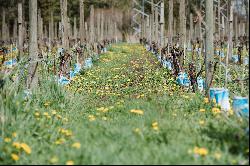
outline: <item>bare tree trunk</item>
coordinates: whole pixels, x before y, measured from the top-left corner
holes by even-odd
[[[213,8],[213,1],[207,0],[206,2],[205,0],[206,6],[206,38],[205,43],[206,47],[206,55],[205,59],[206,69],[206,93],[208,93],[212,81],[213,67],[213,58],[214,54],[213,37],[213,25],[214,21],[213,20],[214,18],[213,13],[214,15]]]
[[[231,4],[230,10],[229,23],[229,32],[228,45],[229,43],[228,57],[229,61],[231,61],[233,52],[233,44],[232,40],[233,36],[233,11],[234,3],[235,2],[231,1],[228,3]]]
[[[41,11],[39,8],[38,13],[38,36],[39,46],[42,42],[42,24],[41,15]]]
[[[91,7],[90,12],[90,43],[93,43],[94,41],[94,7],[92,4],[91,6],[90,9]]]
[[[155,33],[155,29],[154,22],[155,24],[154,17],[154,13],[155,13],[154,9],[155,11],[154,6],[154,0],[151,0],[151,16],[150,14],[151,18],[151,42],[154,41],[155,41],[155,35],[154,31]]]
[[[189,38],[191,42],[194,38],[194,32],[193,34],[194,30],[193,27],[194,29],[193,20],[193,15],[194,14],[190,13],[190,26],[189,33],[190,37]]]
[[[159,19],[159,14],[158,9],[155,9],[155,39],[158,45],[159,43],[159,20],[158,17]]]
[[[54,38],[54,35],[53,28],[54,30],[53,26],[54,22],[53,15],[53,11],[51,11],[51,13],[49,14],[51,14],[50,18],[49,29],[49,46],[51,51],[52,47],[52,42]]]
[[[181,66],[185,65],[184,64],[184,61],[186,53],[186,7],[185,7],[186,5],[185,0],[180,0],[179,19],[180,17],[180,45],[182,49],[183,47],[184,54],[185,55],[181,57]]]
[[[226,37],[225,28],[225,18],[226,17],[222,16],[222,39],[224,42],[225,35]]]
[[[69,29],[68,24],[67,9],[67,0],[60,0],[61,13],[61,17],[62,21],[61,20],[62,26],[62,44],[64,49],[68,50],[69,48],[69,37],[68,33]]]
[[[38,65],[37,58],[38,53],[37,38],[37,0],[29,0],[29,56],[30,60],[29,69],[29,73],[27,83],[28,83],[27,86],[28,89],[34,88],[35,86],[38,82],[38,77],[35,75],[37,66]]]
[[[101,16],[101,33],[100,31],[101,35],[100,37],[101,41],[104,39],[104,13],[102,9]]]
[[[220,8],[221,3],[220,0],[218,0],[218,15],[217,13],[218,17],[217,15],[218,19],[218,32],[219,40],[221,40],[221,6]]]
[[[22,17],[23,19],[22,12],[22,4],[20,1],[18,4],[18,51],[19,49],[18,56],[18,61],[20,60],[20,56],[21,58],[23,54],[23,21]]]
[[[247,17],[247,21],[246,30],[246,34],[248,38],[249,36],[249,0],[245,0],[245,5]]]
[[[185,0],[180,0],[179,16],[180,20],[180,46],[185,49],[184,46],[186,38],[186,20],[185,5]]]
[[[58,23],[56,21],[54,24],[54,38],[57,39],[58,35],[58,30],[57,32],[58,28]]]
[[[97,14],[97,25],[96,23],[97,27],[97,37],[98,39],[96,40],[100,40],[99,37],[100,37],[100,33],[101,29],[100,30],[101,19],[101,15],[99,11]]]
[[[89,40],[90,36],[89,38],[88,28],[89,30],[88,25],[88,24],[89,23],[85,22],[85,30],[86,34],[85,32],[86,36],[86,40]]]
[[[235,30],[234,28],[235,36],[235,40],[237,44],[238,38],[238,17],[239,16],[235,15],[234,26]]]
[[[13,40],[16,41],[17,39],[17,19],[14,20],[13,31]]]
[[[24,21],[23,30],[23,34],[24,42],[27,38],[27,23],[28,22]]]
[[[161,48],[164,47],[164,30],[165,26],[164,15],[164,2],[165,1],[161,2],[161,6],[160,19],[160,44]]]
[[[45,37],[47,41],[48,36],[48,32],[47,27],[48,26],[44,25],[44,39]]]
[[[2,7],[2,40],[5,41],[6,41],[6,19],[5,21],[6,17],[5,9],[6,8]]]
[[[76,44],[77,42],[77,28],[76,21],[76,17],[74,17],[74,38]]]
[[[84,23],[85,25],[84,16],[84,0],[80,0],[80,40],[82,45],[84,41],[84,36],[85,32],[84,34],[85,31],[84,28],[85,30],[84,25],[85,27]]]
[[[169,17],[168,21],[169,19],[169,24],[168,31],[169,41],[168,41],[170,45],[172,45],[173,39],[173,0],[169,0]]]

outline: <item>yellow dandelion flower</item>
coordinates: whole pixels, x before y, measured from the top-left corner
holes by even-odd
[[[89,121],[95,121],[96,119],[97,118],[93,115],[89,115],[88,117]]]
[[[213,114],[216,115],[221,113],[221,110],[218,108],[213,108],[212,111]]]
[[[205,123],[205,121],[204,120],[200,120],[199,123],[200,125],[204,125]]]
[[[228,112],[228,116],[230,116],[234,115],[234,112],[231,108]]]
[[[203,112],[202,113],[207,111],[204,109],[200,109],[199,112]]]
[[[18,161],[19,160],[19,156],[16,154],[12,153],[11,156],[11,157],[14,161]]]
[[[52,115],[56,115],[57,114],[56,110],[52,110]]]
[[[199,155],[204,157],[208,154],[208,150],[205,148],[201,148],[195,147],[194,150],[194,154]]]
[[[39,112],[35,112],[35,116],[38,117],[40,116],[40,113]]]
[[[71,160],[70,160],[66,162],[66,165],[74,165],[74,162]]]
[[[18,142],[13,142],[12,146],[16,148],[16,149],[20,149],[21,148],[21,144]]]
[[[189,99],[189,96],[183,95],[182,97],[185,99]]]
[[[102,117],[102,120],[107,121],[107,117]]]
[[[216,104],[216,100],[215,98],[211,101],[215,104]]]
[[[63,118],[63,120],[64,122],[68,122],[69,121],[68,118]]]
[[[209,103],[209,99],[208,98],[204,98],[204,101],[206,104]]]
[[[69,137],[73,135],[72,132],[72,131],[67,130],[65,134],[68,138]]]
[[[175,113],[173,113],[172,116],[177,117],[177,114]]]
[[[140,133],[140,129],[139,128],[135,128],[137,129],[134,129],[135,134],[136,133]]]
[[[72,147],[78,149],[80,149],[81,145],[79,142],[77,142],[73,144]]]
[[[21,143],[21,147],[27,154],[31,154],[31,149],[27,144],[23,143]]]
[[[49,116],[49,113],[48,112],[44,112],[43,115],[45,116]]]
[[[54,164],[58,162],[60,160],[55,156],[50,159],[50,163]]]
[[[8,143],[11,142],[11,138],[6,137],[5,139],[4,137],[4,142]]]
[[[144,115],[144,111],[140,110],[136,110],[134,109],[129,112],[140,115]]]
[[[159,130],[158,123],[159,122],[155,122],[153,123],[152,124],[152,128],[157,131]]]
[[[46,107],[50,105],[50,102],[45,102],[44,105]]]
[[[12,135],[12,137],[17,137],[17,133],[15,132],[13,132]]]
[[[64,143],[65,141],[65,139],[61,138],[56,141],[55,142],[56,145],[59,145]]]
[[[221,153],[216,152],[214,155],[214,158],[218,160],[220,160],[222,156]]]

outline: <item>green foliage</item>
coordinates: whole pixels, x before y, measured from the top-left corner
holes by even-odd
[[[166,70],[161,68],[153,56],[138,45],[121,44],[113,46],[107,54],[103,54],[100,59],[91,70],[87,70],[80,75],[67,87],[62,87],[47,77],[43,77],[39,87],[34,90],[30,98],[25,99],[22,90],[18,91],[16,86],[8,82],[0,94],[0,123],[1,127],[0,134],[0,164],[66,164],[69,160],[77,164],[249,164],[249,136],[245,133],[245,129],[249,124],[231,113],[213,112],[211,108],[216,107],[213,103],[205,103],[202,95],[181,92]],[[18,149],[18,143],[26,143],[31,149],[30,155],[27,147],[23,146]],[[14,161],[13,154],[17,154],[20,160]],[[130,110],[137,110],[134,114]],[[199,110],[205,108],[205,112]]]

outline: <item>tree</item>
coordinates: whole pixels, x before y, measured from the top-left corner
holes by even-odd
[[[81,45],[84,41],[84,35],[85,29],[84,31],[85,27],[84,29],[85,24],[84,26],[85,23],[84,18],[84,1],[82,0],[80,0],[80,37]]]
[[[19,2],[18,5],[18,51],[19,49],[18,58],[17,57],[18,61],[23,54],[23,21],[22,17],[23,19],[22,8],[22,2]]]
[[[168,42],[171,46],[172,45],[172,41],[173,27],[173,0],[169,0],[169,19],[167,20],[169,20],[168,35],[169,39]]]
[[[29,0],[29,57],[30,61],[29,66],[29,72],[27,84],[27,88],[29,89],[33,89],[35,86],[38,80],[38,76],[37,78],[35,74],[36,73],[36,69],[38,64],[37,59],[38,52],[37,39],[37,0]]]
[[[214,31],[213,25],[214,21],[212,20],[214,19],[213,2],[212,0],[207,0],[205,1],[206,13],[206,34],[205,45],[206,53],[205,58],[206,76],[206,93],[208,93],[208,91],[211,85],[212,80],[213,68],[212,70],[213,62],[214,51],[213,40],[213,29]]]
[[[61,13],[61,17],[62,31],[62,44],[64,49],[67,50],[69,49],[69,37],[68,33],[69,29],[68,24],[67,7],[67,0],[60,0]]]

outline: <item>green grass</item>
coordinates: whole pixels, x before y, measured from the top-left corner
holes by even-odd
[[[1,112],[0,164],[64,164],[71,160],[76,164],[249,164],[249,137],[245,132],[249,122],[234,115],[229,115],[222,112],[217,115],[212,114],[213,103],[204,104],[204,95],[182,92],[166,70],[160,67],[155,57],[148,53],[139,45],[118,44],[113,46],[107,54],[101,55],[100,60],[94,63],[94,68],[84,72],[75,78],[71,85],[64,87],[59,87],[56,83],[43,79],[39,87],[34,90],[32,97],[28,100],[24,99],[21,88],[8,82],[1,92],[0,105]],[[13,142],[25,143],[32,149],[31,154],[25,153],[23,149],[17,149],[12,146]],[[204,148],[208,153],[203,156],[194,154],[194,147]],[[132,109],[143,110],[143,115],[131,113]],[[19,161],[14,161],[10,156],[14,153],[19,156]],[[154,122],[158,123],[159,130],[154,130],[152,126]],[[80,143],[81,147],[78,149],[71,146],[75,143]],[[108,112],[98,111],[100,107],[108,108]],[[55,144],[59,139],[65,139],[63,144]],[[63,128],[67,130],[63,133],[58,130]],[[10,142],[6,142],[5,138],[11,138]],[[206,112],[198,112],[204,108]],[[11,136],[15,131],[16,137]]]

